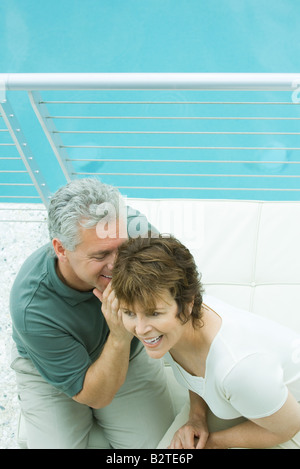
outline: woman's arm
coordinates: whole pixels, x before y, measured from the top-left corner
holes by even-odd
[[[289,393],[285,404],[275,413],[267,417],[247,421],[226,430],[211,433],[208,438],[205,448],[209,449],[248,448],[258,449],[263,448],[269,448],[289,440],[300,430],[300,406],[292,395]]]
[[[203,399],[198,395],[191,391],[189,391],[190,397],[190,407],[189,420],[175,433],[173,438],[169,447],[171,449],[204,449],[208,436],[208,431],[206,421],[207,405]]]

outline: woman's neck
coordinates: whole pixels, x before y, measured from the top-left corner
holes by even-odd
[[[170,353],[174,360],[190,373],[196,376],[204,376],[206,359],[213,341],[221,327],[222,321],[220,316],[208,307],[206,305],[202,305],[202,326],[194,326],[191,320],[183,326],[185,329],[180,340],[176,344],[170,351]]]

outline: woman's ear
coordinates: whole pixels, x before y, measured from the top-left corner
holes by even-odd
[[[191,302],[187,304],[186,309],[189,315],[193,314],[192,313],[193,308],[194,304],[194,300],[193,298],[192,302]]]
[[[190,308],[191,314],[193,309],[194,304],[194,298],[190,304],[190,307],[191,309]]]

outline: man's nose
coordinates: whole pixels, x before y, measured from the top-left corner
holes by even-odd
[[[108,259],[107,266],[110,270],[112,270],[114,265],[117,253],[117,251],[113,251],[110,255]]]

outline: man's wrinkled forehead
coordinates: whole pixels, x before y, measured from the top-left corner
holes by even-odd
[[[124,239],[124,241],[128,239],[127,228],[127,219],[122,216],[117,215],[112,217],[102,219],[97,223],[96,227],[96,231],[97,235],[100,239],[104,239],[108,238],[113,239]]]
[[[120,238],[127,239],[127,210],[123,200],[120,197],[118,206],[110,202],[105,202],[98,204],[94,204],[90,205],[89,210],[93,221],[96,219],[100,220],[96,223],[96,230],[97,236],[101,239],[111,238],[112,239]]]

